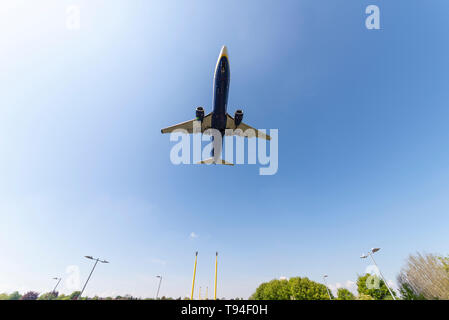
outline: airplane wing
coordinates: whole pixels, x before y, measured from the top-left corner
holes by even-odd
[[[193,128],[194,122],[199,120],[194,119],[188,121],[177,124],[163,129],[161,129],[161,133],[170,133],[178,129],[182,129],[187,131],[189,133],[193,133]],[[208,129],[211,128],[211,123],[212,113],[210,113],[204,117],[202,122],[201,125],[201,132],[203,132]]]
[[[231,129],[235,132],[231,135],[236,135],[249,138],[256,137],[267,140],[271,140],[270,136],[242,122],[236,127],[235,125],[234,118],[228,114],[227,113],[227,118],[226,129]],[[247,131],[248,130],[248,129],[252,129],[254,131]],[[241,131],[239,130],[237,129],[241,129]]]

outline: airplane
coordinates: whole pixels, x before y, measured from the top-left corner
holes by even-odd
[[[178,129],[183,129],[190,133],[194,133],[194,125],[195,121],[200,121],[201,125],[201,133],[208,134],[207,129],[215,129],[219,131],[222,137],[229,134],[229,130],[225,132],[226,129],[232,129],[232,135],[244,136],[249,138],[254,137],[271,140],[270,136],[242,122],[244,114],[242,110],[236,110],[233,117],[227,113],[227,107],[230,79],[230,67],[228,50],[226,46],[223,46],[220,52],[216,66],[214,76],[213,99],[213,111],[205,116],[204,108],[200,106],[196,108],[196,119],[191,120],[184,122],[162,129],[160,133],[170,133]],[[220,159],[221,147],[216,155],[213,147],[211,154],[212,158],[200,161],[199,164],[216,164],[233,165],[233,164]],[[250,128],[254,131],[247,131],[249,134],[242,134]]]

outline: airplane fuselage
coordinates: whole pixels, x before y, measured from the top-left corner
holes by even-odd
[[[224,46],[221,51],[216,67],[214,76],[213,99],[213,112],[212,116],[211,127],[221,132],[223,136],[226,128],[227,115],[227,106],[229,89],[230,81],[230,68],[228,55],[226,46]]]

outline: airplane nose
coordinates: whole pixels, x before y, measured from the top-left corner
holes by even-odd
[[[220,56],[224,56],[228,57],[228,51],[226,46],[224,45],[221,50],[220,55]]]

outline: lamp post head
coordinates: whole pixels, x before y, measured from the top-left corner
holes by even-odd
[[[363,254],[359,257],[362,259],[364,259],[368,257],[368,255],[364,254]]]
[[[322,278],[327,278],[329,276],[326,274],[322,276],[324,277]]]
[[[110,263],[108,261],[104,260],[101,261],[100,259],[100,262],[105,263]]]
[[[380,250],[380,248],[373,248],[372,247],[371,252],[374,253]]]
[[[93,257],[91,256],[85,256],[85,258],[93,260]]]

